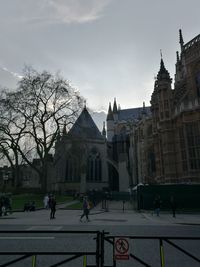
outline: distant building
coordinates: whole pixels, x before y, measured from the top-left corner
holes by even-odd
[[[117,108],[116,100],[115,98],[112,109],[110,102],[107,117],[107,134],[108,156],[108,160],[116,164],[109,165],[109,173],[110,189],[118,191],[126,191],[135,184],[139,183],[138,182],[138,175],[137,164],[136,151],[137,149],[135,137],[135,130],[137,126],[143,117],[151,116],[150,107],[146,107],[143,103],[143,107],[128,109],[124,109]]]
[[[88,112],[85,106],[77,120],[67,134],[65,126],[62,133],[58,138],[55,148],[55,155],[54,159],[55,163],[55,178],[53,188],[57,191],[63,192],[68,191],[73,191],[75,192],[84,193],[89,190],[101,190],[109,187],[107,165],[107,150],[105,132],[104,128],[104,135],[100,133],[100,132],[89,113]]]

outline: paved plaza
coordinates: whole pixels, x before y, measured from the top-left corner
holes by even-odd
[[[200,214],[184,213],[177,213],[176,218],[173,218],[172,214],[168,212],[161,212],[159,217],[152,213],[152,211],[134,211],[128,202],[126,202],[123,209],[123,203],[120,201],[113,201],[108,203],[108,211],[103,210],[100,204],[98,205],[90,211],[90,223],[84,223],[84,218],[82,224],[79,220],[82,210],[70,210],[63,208],[67,206],[64,204],[58,205],[56,213],[56,219],[52,220],[49,219],[50,210],[41,209],[34,212],[14,212],[8,216],[4,216],[0,217],[0,225],[42,225],[97,225],[196,225],[200,225]]]

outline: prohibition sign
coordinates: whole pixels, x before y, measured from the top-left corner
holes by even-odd
[[[116,240],[115,244],[115,248],[116,252],[120,254],[121,255],[126,254],[128,252],[129,248],[129,244],[127,240],[123,238],[119,238],[121,239]]]

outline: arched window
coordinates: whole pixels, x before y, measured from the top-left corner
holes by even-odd
[[[102,169],[100,153],[98,152],[96,148],[92,148],[89,154],[87,161],[87,181],[94,182],[96,182],[101,181],[102,177]]]
[[[72,182],[76,182],[80,181],[80,167],[78,163],[78,161],[76,157],[69,157],[71,156],[67,157],[66,163],[65,180],[65,181]]]

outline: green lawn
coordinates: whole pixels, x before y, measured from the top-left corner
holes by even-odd
[[[69,206],[66,206],[65,209],[76,210],[81,210],[83,205],[82,202],[77,202],[79,203],[75,203]]]
[[[66,205],[65,209],[80,210],[83,208],[83,202],[82,201],[78,201],[78,202],[71,205],[70,206]],[[90,208],[94,207],[93,206],[91,202],[89,202],[90,204]]]
[[[12,209],[15,210],[20,210],[24,208],[24,204],[31,201],[35,201],[36,207],[36,208],[40,208],[44,206],[43,202],[44,196],[43,194],[21,194],[17,195],[13,195],[11,199],[12,199]],[[74,199],[70,196],[58,195],[56,195],[56,200],[57,204],[64,202],[65,202],[73,200]]]

